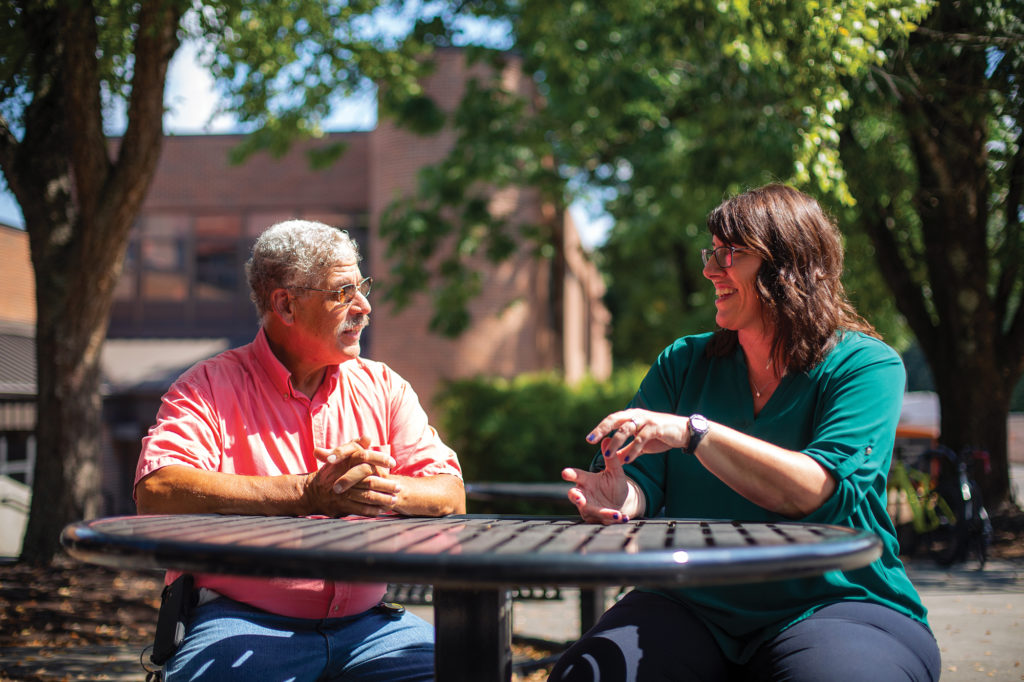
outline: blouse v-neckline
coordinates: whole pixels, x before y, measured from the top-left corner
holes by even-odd
[[[739,390],[747,395],[754,421],[758,419],[772,403],[775,397],[783,387],[789,375],[788,371],[780,378],[777,385],[768,394],[764,403],[759,410],[756,404],[757,399],[752,389],[748,362],[747,364],[746,356],[741,347],[737,346],[737,379],[740,384]],[[761,391],[763,396],[766,391]]]

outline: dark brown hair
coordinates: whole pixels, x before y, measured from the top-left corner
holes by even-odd
[[[707,221],[710,232],[724,244],[749,248],[764,259],[754,282],[756,291],[762,302],[764,319],[774,330],[771,353],[774,364],[792,371],[807,371],[820,362],[836,341],[837,333],[842,330],[858,331],[880,338],[874,327],[859,315],[847,298],[841,279],[843,268],[843,249],[840,233],[815,199],[791,187],[780,184],[770,184],[726,200],[709,214]],[[709,347],[710,355],[723,355],[735,348],[738,339],[735,331],[719,329]]]

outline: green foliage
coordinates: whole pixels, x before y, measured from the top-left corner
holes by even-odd
[[[1024,231],[1021,226],[1024,185],[1024,139],[1022,135],[1023,99],[1019,79],[1024,70],[1024,5],[1016,0],[973,4],[941,1],[908,42],[886,45],[890,59],[851,86],[855,102],[839,117],[844,125],[842,155],[849,183],[859,203],[848,215],[850,231],[869,236],[900,313],[904,315],[933,367],[946,367],[945,375],[965,366],[949,360],[967,354],[989,356],[1006,385],[998,388],[1005,395],[1024,371],[1021,294],[1024,289]],[[948,377],[939,386],[954,386]]]
[[[448,382],[439,393],[435,401],[441,411],[439,423],[446,442],[457,451],[467,481],[496,481],[551,482],[560,480],[560,471],[567,466],[586,468],[597,450],[585,440],[585,435],[609,413],[623,408],[636,392],[646,367],[616,371],[609,380],[601,382],[589,379],[571,387],[555,374],[531,374],[509,379],[479,377]]]
[[[468,3],[466,11],[508,23],[516,51],[544,101],[539,107],[495,78],[472,83],[451,122],[458,139],[450,156],[421,175],[419,192],[393,205],[381,227],[399,264],[393,274],[392,298],[401,305],[428,280],[445,276],[425,269],[436,242],[409,223],[438,227],[460,253],[478,253],[490,234],[504,239],[510,234],[537,242],[539,253],[560,234],[549,226],[514,227],[496,219],[480,220],[466,213],[467,205],[507,185],[535,186],[560,206],[570,202],[573,188],[601,189],[615,224],[600,258],[611,284],[608,302],[614,319],[613,346],[617,361],[648,361],[666,342],[685,332],[709,329],[712,318],[711,290],[701,277],[698,250],[707,243],[703,217],[726,195],[773,180],[796,182],[843,205],[851,203],[839,159],[839,113],[850,104],[847,81],[884,62],[881,46],[887,38],[904,36],[927,11],[929,4],[912,0],[794,3],[703,2],[699,0],[575,0],[571,2]],[[497,50],[477,49],[478,58],[499,61],[505,57]],[[469,264],[463,259],[451,270],[453,278],[464,278]],[[864,292],[882,287],[857,285]]]
[[[225,98],[221,110],[235,115],[243,128],[253,133],[245,139],[233,157],[237,163],[260,149],[281,156],[296,140],[322,137],[322,122],[342,98],[378,87],[385,93],[380,102],[384,114],[397,117],[402,123],[422,132],[436,131],[444,121],[434,103],[424,97],[419,80],[430,72],[427,56],[434,47],[423,39],[422,32],[409,30],[402,3],[386,0],[358,0],[347,2],[244,2],[240,0],[208,0],[196,6],[184,28],[202,46],[201,59],[210,70]],[[399,36],[386,28],[394,26]]]

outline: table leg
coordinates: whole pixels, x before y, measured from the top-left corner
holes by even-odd
[[[580,617],[581,635],[587,632],[590,628],[594,626],[605,610],[606,591],[604,587],[598,587],[594,588],[581,588],[579,593],[580,605]]]
[[[511,599],[508,589],[481,590],[435,587],[433,591],[434,616],[436,637],[435,654],[435,676],[438,681],[461,680],[507,682],[511,680],[512,661],[511,648]]]

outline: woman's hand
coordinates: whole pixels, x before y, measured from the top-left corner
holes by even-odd
[[[617,457],[606,458],[606,468],[600,472],[591,472],[574,468],[567,468],[562,471],[562,479],[575,485],[568,493],[568,498],[577,508],[582,518],[587,522],[604,524],[621,523],[640,516],[644,510],[645,505],[642,494],[636,486],[623,472],[622,465]]]
[[[617,459],[622,463],[627,463],[644,454],[663,452],[673,448],[684,448],[689,442],[688,417],[639,409],[629,409],[610,414],[597,425],[587,436],[588,442],[594,443],[603,438],[601,448],[606,462]],[[632,442],[625,443],[631,437]]]

